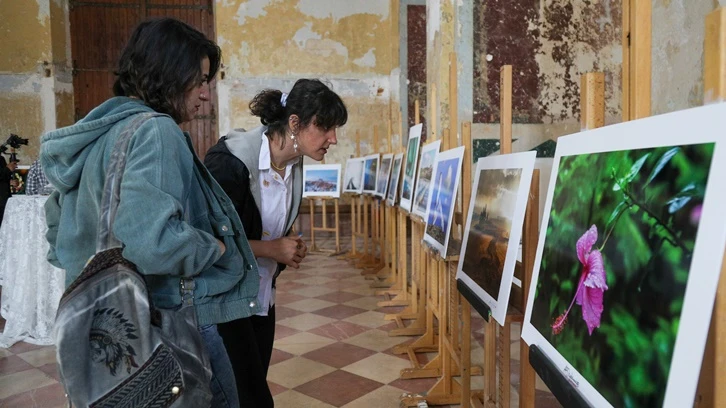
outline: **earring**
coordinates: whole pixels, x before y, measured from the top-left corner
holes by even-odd
[[[290,137],[293,143],[293,147],[296,154],[298,151],[298,143],[296,137],[297,136],[293,133],[291,133]]]

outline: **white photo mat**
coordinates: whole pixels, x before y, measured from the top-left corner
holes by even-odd
[[[433,174],[434,164],[441,145],[441,140],[436,140],[421,147],[421,151],[417,173],[411,211],[411,213],[425,218],[431,196],[431,178]],[[430,172],[427,177],[422,177],[422,170]]]
[[[486,304],[491,310],[492,315],[500,325],[504,325],[506,317],[517,258],[531,182],[536,155],[533,151],[519,153],[484,157],[479,159],[476,167],[474,183],[472,187],[470,204],[464,232],[456,278],[462,280],[476,296]],[[510,170],[512,169],[521,170],[519,184],[516,190],[516,198],[508,241],[506,254],[501,277],[499,292],[490,294],[471,278],[470,273],[464,272],[464,266],[474,210],[475,210],[478,187],[481,183],[487,183],[481,177],[488,170]]]
[[[378,174],[378,170],[380,163],[380,154],[376,153],[364,157],[363,184],[362,191],[366,194],[375,194],[376,190],[377,178]],[[367,171],[372,168],[372,172]]]
[[[390,176],[393,162],[393,154],[389,153],[382,156],[379,166],[378,176],[377,178],[375,195],[383,200],[386,196],[388,185],[390,180]]]
[[[400,183],[400,177],[402,168],[403,158],[403,153],[399,153],[394,156],[392,167],[392,172],[388,189],[386,202],[392,207],[396,204],[396,202],[398,191],[398,186]]]
[[[678,332],[675,342],[663,402],[663,407],[676,408],[692,406],[696,390],[719,277],[726,238],[726,191],[722,179],[726,171],[726,103],[706,106],[609,126],[559,138],[550,181],[534,266],[523,327],[522,337],[530,346],[535,345],[557,366],[561,374],[572,383],[580,384],[576,388],[592,406],[601,407],[612,406],[544,337],[531,322],[538,281],[560,162],[563,157],[589,154],[672,146],[679,146],[715,143],[710,170],[707,177],[705,194],[685,291]]]
[[[433,248],[437,250],[442,258],[446,257],[454,211],[456,204],[457,193],[461,172],[463,156],[465,148],[464,145],[456,148],[441,152],[437,156],[434,167],[432,177],[432,185],[431,196],[425,218],[426,223],[423,241],[429,244]],[[436,238],[430,234],[430,224],[435,225],[438,217],[443,217],[442,219],[445,224],[442,232],[443,236],[443,242],[439,242]],[[450,161],[454,161],[453,166],[449,167],[454,174],[446,174],[447,180],[443,180],[444,174],[441,175],[441,180],[438,180],[439,165],[442,163],[449,165]],[[441,193],[449,194],[448,208],[443,208]],[[451,190],[445,190],[445,186],[449,186]],[[437,207],[441,204],[441,212]]]
[[[328,197],[339,198],[341,189],[341,164],[319,164],[317,165],[307,165],[303,166],[303,197]],[[319,191],[314,183],[335,183],[334,189],[329,190],[324,188]],[[322,175],[322,181],[317,177]]]
[[[363,182],[364,158],[351,158],[347,160],[343,184],[343,192],[360,194],[362,192]]]
[[[410,213],[413,199],[415,177],[419,155],[420,139],[421,141],[422,124],[410,127],[408,142],[404,161],[402,165],[404,168],[402,177],[403,179],[401,186],[400,203],[400,207]]]

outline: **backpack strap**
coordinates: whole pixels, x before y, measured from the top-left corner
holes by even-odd
[[[107,168],[102,198],[96,249],[97,253],[112,248],[123,248],[122,244],[113,234],[112,229],[120,199],[120,192],[123,175],[125,168],[129,142],[137,130],[148,120],[154,117],[161,116],[167,116],[156,112],[152,113],[148,112],[135,115],[131,122],[127,125],[119,136],[113,148]]]

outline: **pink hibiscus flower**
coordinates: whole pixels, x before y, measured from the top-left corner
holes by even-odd
[[[552,325],[553,333],[558,335],[563,329],[568,315],[575,301],[582,307],[583,320],[586,322],[590,336],[595,328],[599,327],[603,310],[603,301],[604,291],[608,289],[606,282],[606,275],[602,255],[598,249],[591,250],[598,237],[597,227],[594,225],[577,240],[577,256],[583,267],[575,295],[570,305],[565,313],[556,318]]]

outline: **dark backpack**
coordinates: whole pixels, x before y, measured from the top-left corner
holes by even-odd
[[[71,405],[75,407],[168,407],[172,406],[209,407],[212,398],[209,386],[212,373],[202,338],[198,331],[192,296],[193,280],[179,280],[184,305],[178,310],[154,309],[143,277],[132,263],[122,257],[122,244],[116,240],[111,230],[119,200],[120,188],[129,140],[145,121],[160,114],[145,113],[137,115],[121,134],[114,147],[106,174],[99,225],[99,241],[96,255],[90,259],[82,272],[62,296],[56,318],[56,344],[60,378]]]

